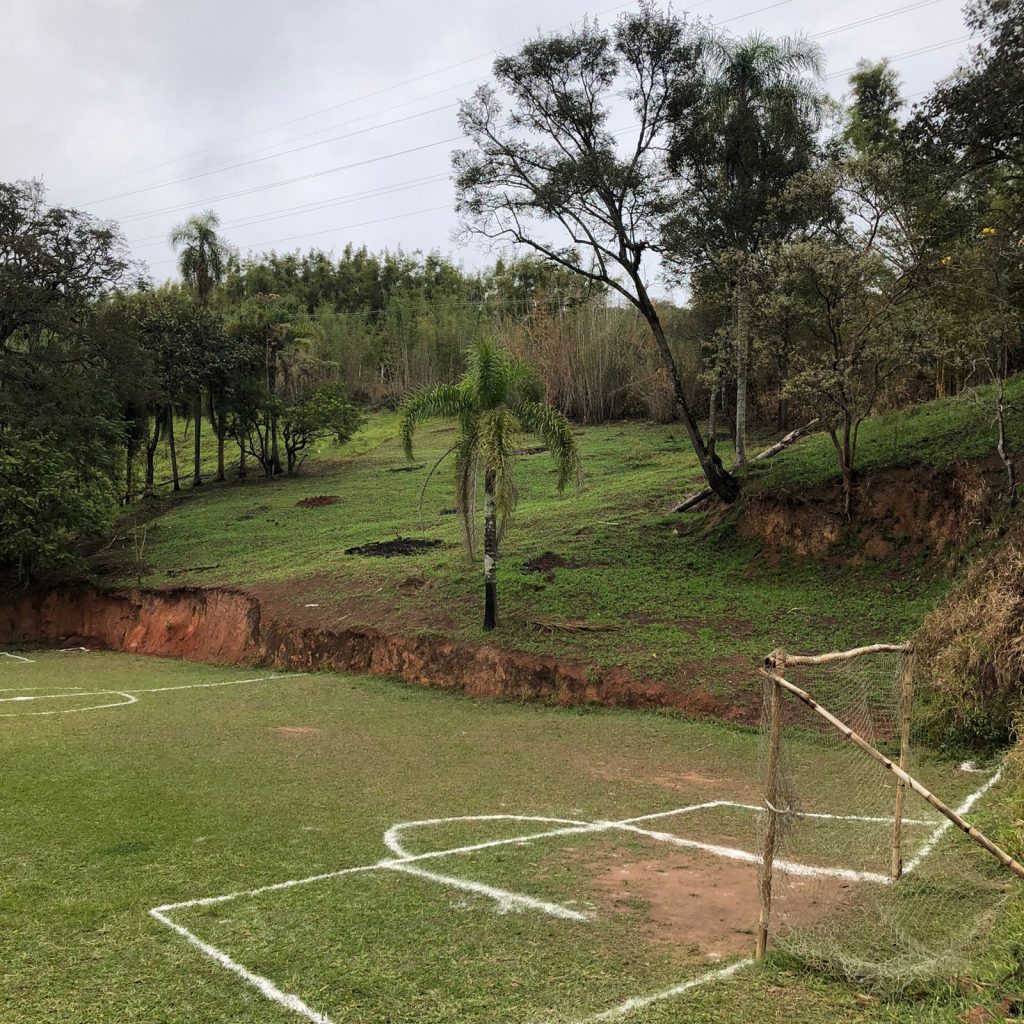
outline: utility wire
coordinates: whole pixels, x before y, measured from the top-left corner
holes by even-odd
[[[254,214],[223,222],[222,227],[244,227],[289,216],[296,213],[314,212],[369,198],[375,198],[404,191],[449,179],[451,175],[447,172],[401,182],[395,184],[328,198],[310,203],[268,211],[266,215]],[[162,233],[128,241],[129,245],[135,248],[166,242],[166,234]]]
[[[68,195],[73,195],[165,167],[184,160],[196,158],[226,147],[333,111],[426,79],[496,55],[501,50],[491,50],[375,90],[271,125],[224,141],[213,146],[164,161],[123,175],[74,190]],[[601,17],[633,5],[637,0],[628,1],[598,13],[595,17]],[[713,0],[701,0],[692,7],[704,6]],[[565,24],[558,29],[569,26]]]
[[[285,150],[281,152],[258,157],[217,168],[170,180],[149,185],[125,192],[90,201],[91,205],[112,201],[199,179],[210,175],[248,166],[268,160],[365,134],[369,132],[403,123],[443,111],[455,109],[458,104],[450,103],[421,112],[363,128],[352,132]]]
[[[261,157],[197,173],[193,175],[147,186],[95,200],[98,204],[147,192],[260,162],[369,132],[376,129],[390,126],[455,107],[453,103],[369,127],[354,132]],[[941,0],[916,0],[918,1],[812,35],[811,40],[834,35],[941,2]],[[280,184],[290,184],[304,178],[292,178],[245,190],[156,210],[124,217],[123,221],[128,222],[150,216],[158,216],[190,207],[237,197]],[[792,0],[781,0],[773,4],[734,16],[726,21],[732,21],[792,2]],[[958,41],[951,41],[899,56],[910,56],[946,46]],[[826,80],[837,77],[856,69],[850,68],[825,76]],[[320,172],[314,172],[313,176],[335,172],[340,168],[331,168]],[[456,141],[448,138],[445,142]]]

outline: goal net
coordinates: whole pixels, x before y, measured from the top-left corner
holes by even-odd
[[[1001,864],[851,738],[850,731],[963,816],[981,809],[987,792],[998,780],[996,771],[949,763],[925,748],[915,724],[912,694],[912,651],[901,645],[879,645],[805,659],[776,652],[766,660],[762,734],[763,806],[759,819],[762,858],[758,876],[762,907],[759,953],[766,939],[818,971],[835,975],[883,995],[907,991],[962,972],[965,958],[987,932],[1017,881]],[[827,710],[838,724],[823,717],[813,704]],[[807,704],[792,691],[794,687],[813,699]]]

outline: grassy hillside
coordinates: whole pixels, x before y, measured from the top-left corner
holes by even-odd
[[[184,492],[128,513],[118,530],[122,539],[102,555],[124,579],[134,576],[129,533],[136,518],[147,518],[143,584],[238,585],[252,589],[276,609],[323,627],[369,625],[406,634],[433,632],[608,666],[623,665],[643,676],[730,692],[752,686],[750,664],[779,643],[794,649],[829,649],[860,642],[906,637],[945,591],[945,574],[926,560],[849,566],[779,556],[735,535],[730,519],[691,517],[681,536],[673,531],[679,518],[666,515],[674,500],[700,485],[702,478],[680,427],[628,422],[579,429],[586,475],[583,491],[556,498],[552,466],[545,453],[523,454],[517,471],[522,501],[516,521],[503,543],[499,571],[499,631],[487,637],[481,630],[481,570],[462,551],[449,462],[441,466],[423,491],[423,529],[419,523],[418,500],[431,465],[450,447],[454,431],[446,424],[425,424],[411,467],[400,452],[395,414],[378,413],[344,450],[324,445],[300,475],[268,482],[258,477]],[[988,409],[960,398],[870,420],[862,430],[861,465],[866,473],[916,464],[937,467],[992,454],[993,434]],[[832,483],[838,476],[828,437],[820,435],[805,440],[754,474],[749,493],[795,490]],[[412,557],[380,558],[346,554],[346,549],[399,536],[435,539],[442,545]],[[334,500],[304,508],[303,501],[321,496]]]

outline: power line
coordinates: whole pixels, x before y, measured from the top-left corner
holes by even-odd
[[[289,216],[296,213],[316,212],[323,209],[327,209],[368,198],[375,198],[420,187],[449,179],[450,174],[446,171],[442,173],[352,193],[331,197],[310,203],[268,211],[266,215],[253,214],[235,220],[222,222],[222,227],[244,227]],[[129,240],[128,244],[135,248],[142,248],[154,244],[166,242],[166,234],[148,236],[135,240]]]
[[[273,155],[226,166],[167,182],[159,183],[116,195],[106,197],[95,202],[102,202],[147,192],[171,185],[197,179],[215,173],[248,165],[262,161],[342,139],[413,119],[446,109],[450,109],[451,104],[428,111],[365,128],[352,133],[283,151]],[[291,178],[225,194],[123,217],[124,222],[175,212],[193,206],[235,198],[258,191],[296,182],[302,180],[359,166],[357,163],[335,168],[330,168],[305,176]],[[913,3],[830,29],[811,37],[816,38],[834,35],[940,2],[940,0],[918,0]],[[778,2],[734,16],[726,21],[733,21],[790,3],[793,0],[778,0]],[[838,77],[852,69],[848,69],[826,76],[826,79]],[[448,142],[459,141],[457,137],[427,145],[440,145]],[[952,43],[936,44],[936,49]],[[927,48],[914,52],[929,52]],[[388,159],[387,155],[376,159]],[[394,155],[404,155],[406,151]]]
[[[447,203],[437,206],[428,208],[357,223],[329,228],[276,239],[250,243],[246,248],[279,244],[284,242],[347,230],[425,214],[453,208],[455,203]],[[173,258],[153,263],[154,267],[176,262]]]
[[[942,49],[950,46],[962,44],[971,40],[971,34],[957,38],[929,45],[895,55],[889,59],[889,63],[893,63]],[[857,71],[858,65],[854,65],[823,76],[826,81]]]
[[[177,204],[140,214],[130,215],[120,219],[124,221],[136,220],[178,211],[251,194],[356,168],[464,140],[463,136],[451,137],[389,153],[288,178],[219,195]]]
[[[809,38],[816,39],[824,38],[891,18],[942,2],[942,0],[919,0],[913,3],[836,27],[814,34]]]
[[[192,159],[247,140],[333,111],[426,79],[498,54],[501,50],[497,49],[479,54],[355,97],[298,116],[243,135],[234,137],[210,147],[167,160],[120,176],[77,189],[67,195],[70,196],[168,166],[188,159]],[[628,1],[598,13],[593,17],[601,17],[633,5],[635,0]],[[704,6],[713,0],[701,0],[692,7]]]
[[[253,165],[257,163],[350,138],[383,128],[389,127],[443,111],[454,109],[458,104],[451,103],[400,118],[374,125],[352,132],[263,156],[196,173],[191,175],[153,184],[91,201],[90,204],[98,204],[132,196],[191,181],[214,174]]]
[[[363,198],[373,198],[440,180],[448,175],[443,173],[388,187],[334,198],[298,207],[284,208],[265,217],[257,215],[234,222],[242,226],[252,226],[296,212],[310,212],[316,209],[327,208]],[[250,243],[247,248],[269,245],[397,220],[450,208],[454,204],[444,204],[439,206],[341,226],[288,236],[279,239]],[[423,149],[460,140],[456,137],[407,150],[336,168],[332,168],[299,177],[239,191],[223,197],[215,197],[204,202],[244,195],[300,180],[304,180],[356,166],[406,154],[417,149]],[[920,0],[901,8],[881,13],[844,26],[840,26],[817,35],[831,35],[898,15],[913,10],[932,5],[940,0]],[[967,36],[935,43],[898,54],[889,59],[891,64],[968,41],[973,37]],[[150,214],[135,215],[135,220],[196,205],[195,203],[186,203]],[[824,76],[827,81],[856,70],[856,65]],[[172,260],[164,260],[154,266],[175,262]]]

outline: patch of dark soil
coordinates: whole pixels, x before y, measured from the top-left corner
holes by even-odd
[[[271,510],[271,506],[266,504],[254,505],[249,511],[247,511],[239,516],[239,520],[251,520],[259,517]]]
[[[439,514],[446,516],[454,515],[458,514],[458,509],[454,508],[447,508],[439,510]]]
[[[418,464],[414,465],[393,467],[388,467],[387,471],[391,473],[395,473],[414,472],[423,469],[425,464]]]
[[[344,554],[371,557],[382,557],[411,556],[441,546],[443,541],[435,539],[422,539],[397,537],[393,540],[373,542],[347,549]]]
[[[548,551],[530,560],[523,563],[524,567],[530,571],[547,574],[561,568],[580,568],[579,563],[568,560],[556,553]]]
[[[428,580],[422,576],[414,575],[405,578],[397,584],[398,589],[404,592],[410,592],[418,590],[428,585]]]
[[[298,508],[310,508],[334,505],[340,501],[340,497],[336,495],[320,495],[318,496],[313,496],[302,499],[295,503]]]
[[[520,456],[531,456],[549,451],[548,447],[543,445],[539,446],[521,448],[514,451],[514,454]]]

